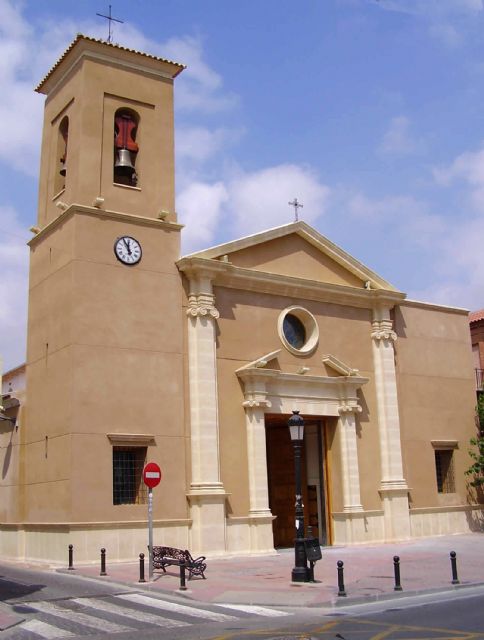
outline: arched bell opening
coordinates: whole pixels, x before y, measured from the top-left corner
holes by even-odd
[[[68,116],[64,116],[59,124],[57,140],[56,156],[57,160],[55,174],[55,179],[54,192],[58,193],[65,188],[65,185],[67,173],[68,140],[69,120]]]
[[[137,113],[129,109],[124,108],[116,110],[114,121],[114,152],[113,179],[114,183],[130,186],[137,186],[139,178],[136,169],[139,147],[136,141],[139,123],[139,117]]]

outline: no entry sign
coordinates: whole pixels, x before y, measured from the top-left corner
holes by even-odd
[[[150,488],[155,488],[160,482],[162,477],[162,473],[160,468],[155,462],[151,462],[146,464],[143,471],[143,480],[146,486]]]

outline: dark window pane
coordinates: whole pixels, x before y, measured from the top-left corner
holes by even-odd
[[[293,348],[298,349],[303,348],[306,341],[306,332],[303,324],[298,317],[292,314],[288,314],[284,317],[283,324],[283,330],[284,336],[287,341]]]
[[[436,476],[438,492],[441,493],[454,493],[455,491],[454,471],[453,458],[453,450],[436,450],[435,454]]]

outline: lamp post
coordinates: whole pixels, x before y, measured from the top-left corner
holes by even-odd
[[[301,452],[304,435],[304,421],[296,409],[288,422],[291,440],[294,448],[296,500],[295,505],[295,526],[296,530],[295,545],[295,565],[293,569],[291,578],[293,582],[304,582],[308,581],[308,576],[307,559],[304,541],[304,516],[302,500],[301,481]]]

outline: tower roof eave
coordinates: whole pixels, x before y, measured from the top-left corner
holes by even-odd
[[[40,82],[35,89],[36,92],[48,94],[50,90],[52,82],[56,75],[59,69],[72,54],[75,49],[83,43],[98,46],[109,48],[116,52],[122,52],[126,54],[130,54],[134,57],[142,57],[146,61],[151,63],[160,63],[167,69],[171,68],[170,74],[173,79],[186,68],[186,65],[167,59],[109,42],[81,34],[78,34],[54,65]]]

